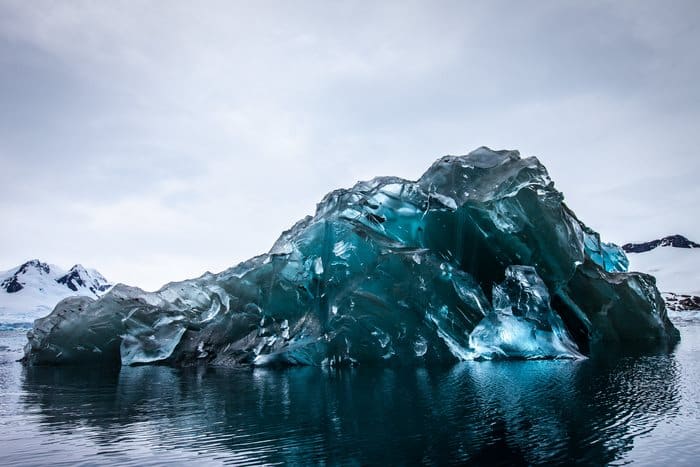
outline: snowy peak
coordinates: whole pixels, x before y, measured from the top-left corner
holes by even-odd
[[[111,285],[100,273],[94,270],[88,270],[78,263],[65,272],[62,268],[33,259],[14,269],[0,274],[0,289],[8,293],[18,293],[26,288],[37,288],[42,290],[55,288],[53,282],[76,292],[86,289],[92,295],[96,296],[108,289]]]
[[[628,253],[641,253],[650,251],[658,247],[692,248],[700,248],[700,244],[694,242],[681,235],[672,235],[648,242],[638,243],[628,243],[622,246],[623,250]]]
[[[51,269],[50,265],[42,262],[37,259],[33,259],[19,266],[17,270],[17,274],[25,274],[29,273],[33,270],[45,274],[49,274]]]
[[[0,273],[0,323],[19,323],[30,322],[49,313],[60,300],[72,296],[85,296],[96,299],[112,286],[98,271],[86,268],[79,264],[74,265],[68,271],[58,266],[33,259],[15,268]]]
[[[102,292],[106,291],[111,285],[99,272],[93,270],[89,271],[79,264],[76,264],[64,275],[56,279],[56,283],[64,285],[74,292],[76,292],[82,289],[87,289],[93,294],[98,295]]]
[[[31,279],[38,276],[50,276],[51,272],[51,266],[36,259],[33,259],[21,265],[14,270],[10,270],[11,276],[3,278],[2,282],[0,282],[0,289],[1,289],[8,293],[16,293],[23,289],[27,282],[33,282]]]

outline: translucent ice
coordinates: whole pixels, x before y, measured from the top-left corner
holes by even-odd
[[[589,353],[596,343],[639,341],[667,346],[678,339],[652,277],[626,271],[627,260],[621,249],[604,241],[575,217],[536,158],[521,158],[516,151],[493,151],[483,147],[464,157],[442,157],[416,182],[385,176],[329,193],[318,205],[315,215],[306,217],[281,235],[270,251],[218,274],[208,273],[196,279],[168,284],[153,294],[119,284],[99,300],[66,299],[49,316],[36,321],[25,351],[25,362],[32,364],[98,363],[111,365],[144,363],[233,365],[246,363],[258,365],[388,363],[434,363],[476,358],[560,358]]]
[[[505,281],[493,287],[493,310],[475,327],[470,336],[470,345],[474,350],[476,358],[492,359],[497,358],[540,358],[544,356],[555,358],[575,358],[582,357],[577,346],[573,341],[558,314],[551,309],[549,292],[533,266],[509,266],[506,270]]]
[[[625,272],[628,270],[629,262],[623,249],[615,244],[602,242],[598,233],[595,232],[584,226],[584,246],[586,255],[594,262],[603,268],[606,272]]]

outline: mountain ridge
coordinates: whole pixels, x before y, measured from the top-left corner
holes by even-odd
[[[622,245],[622,249],[627,253],[641,253],[650,251],[658,247],[666,247],[668,246],[678,248],[700,248],[700,244],[697,243],[690,240],[682,235],[676,234],[647,242],[637,243],[629,243]]]
[[[97,299],[113,285],[96,270],[86,268],[80,264],[76,264],[66,270],[59,266],[43,262],[38,259],[32,259],[16,267],[0,272],[0,323],[23,323],[30,322],[49,313],[60,300],[73,296],[85,296]]]

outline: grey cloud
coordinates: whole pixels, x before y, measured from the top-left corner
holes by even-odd
[[[676,229],[700,239],[700,226],[686,200],[698,197],[692,175],[700,168],[694,149],[700,108],[700,89],[695,84],[700,62],[697,2],[548,2],[276,2],[259,5],[211,1],[203,5],[186,2],[0,2],[0,210],[7,227],[0,232],[0,262],[8,267],[35,255],[57,263],[86,262],[111,278],[152,288],[164,282],[222,268],[267,249],[279,232],[309,211],[326,191],[375,175],[394,174],[414,179],[441,154],[461,154],[481,145],[519,149],[544,161],[575,212],[615,241],[650,238]],[[662,210],[659,223],[648,220]]]

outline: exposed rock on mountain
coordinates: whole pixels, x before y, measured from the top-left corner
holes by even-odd
[[[73,296],[87,296],[96,299],[112,286],[99,272],[85,268],[77,263],[67,271],[57,266],[47,264],[35,259],[7,271],[0,272],[0,323],[27,323],[48,314],[60,300]]]
[[[622,246],[623,250],[628,253],[641,253],[650,251],[658,247],[666,247],[668,246],[678,248],[700,248],[700,244],[694,242],[681,235],[672,235],[666,237],[648,242],[638,243],[628,243]]]
[[[669,310],[674,311],[700,310],[700,244],[692,241],[681,235],[674,235],[643,243],[627,244],[622,247],[627,250],[630,263],[630,270],[643,272],[652,275],[656,278],[656,283],[664,298]]]
[[[664,299],[669,310],[676,311],[681,311],[700,310],[700,297],[691,295],[668,293],[662,293]]]

